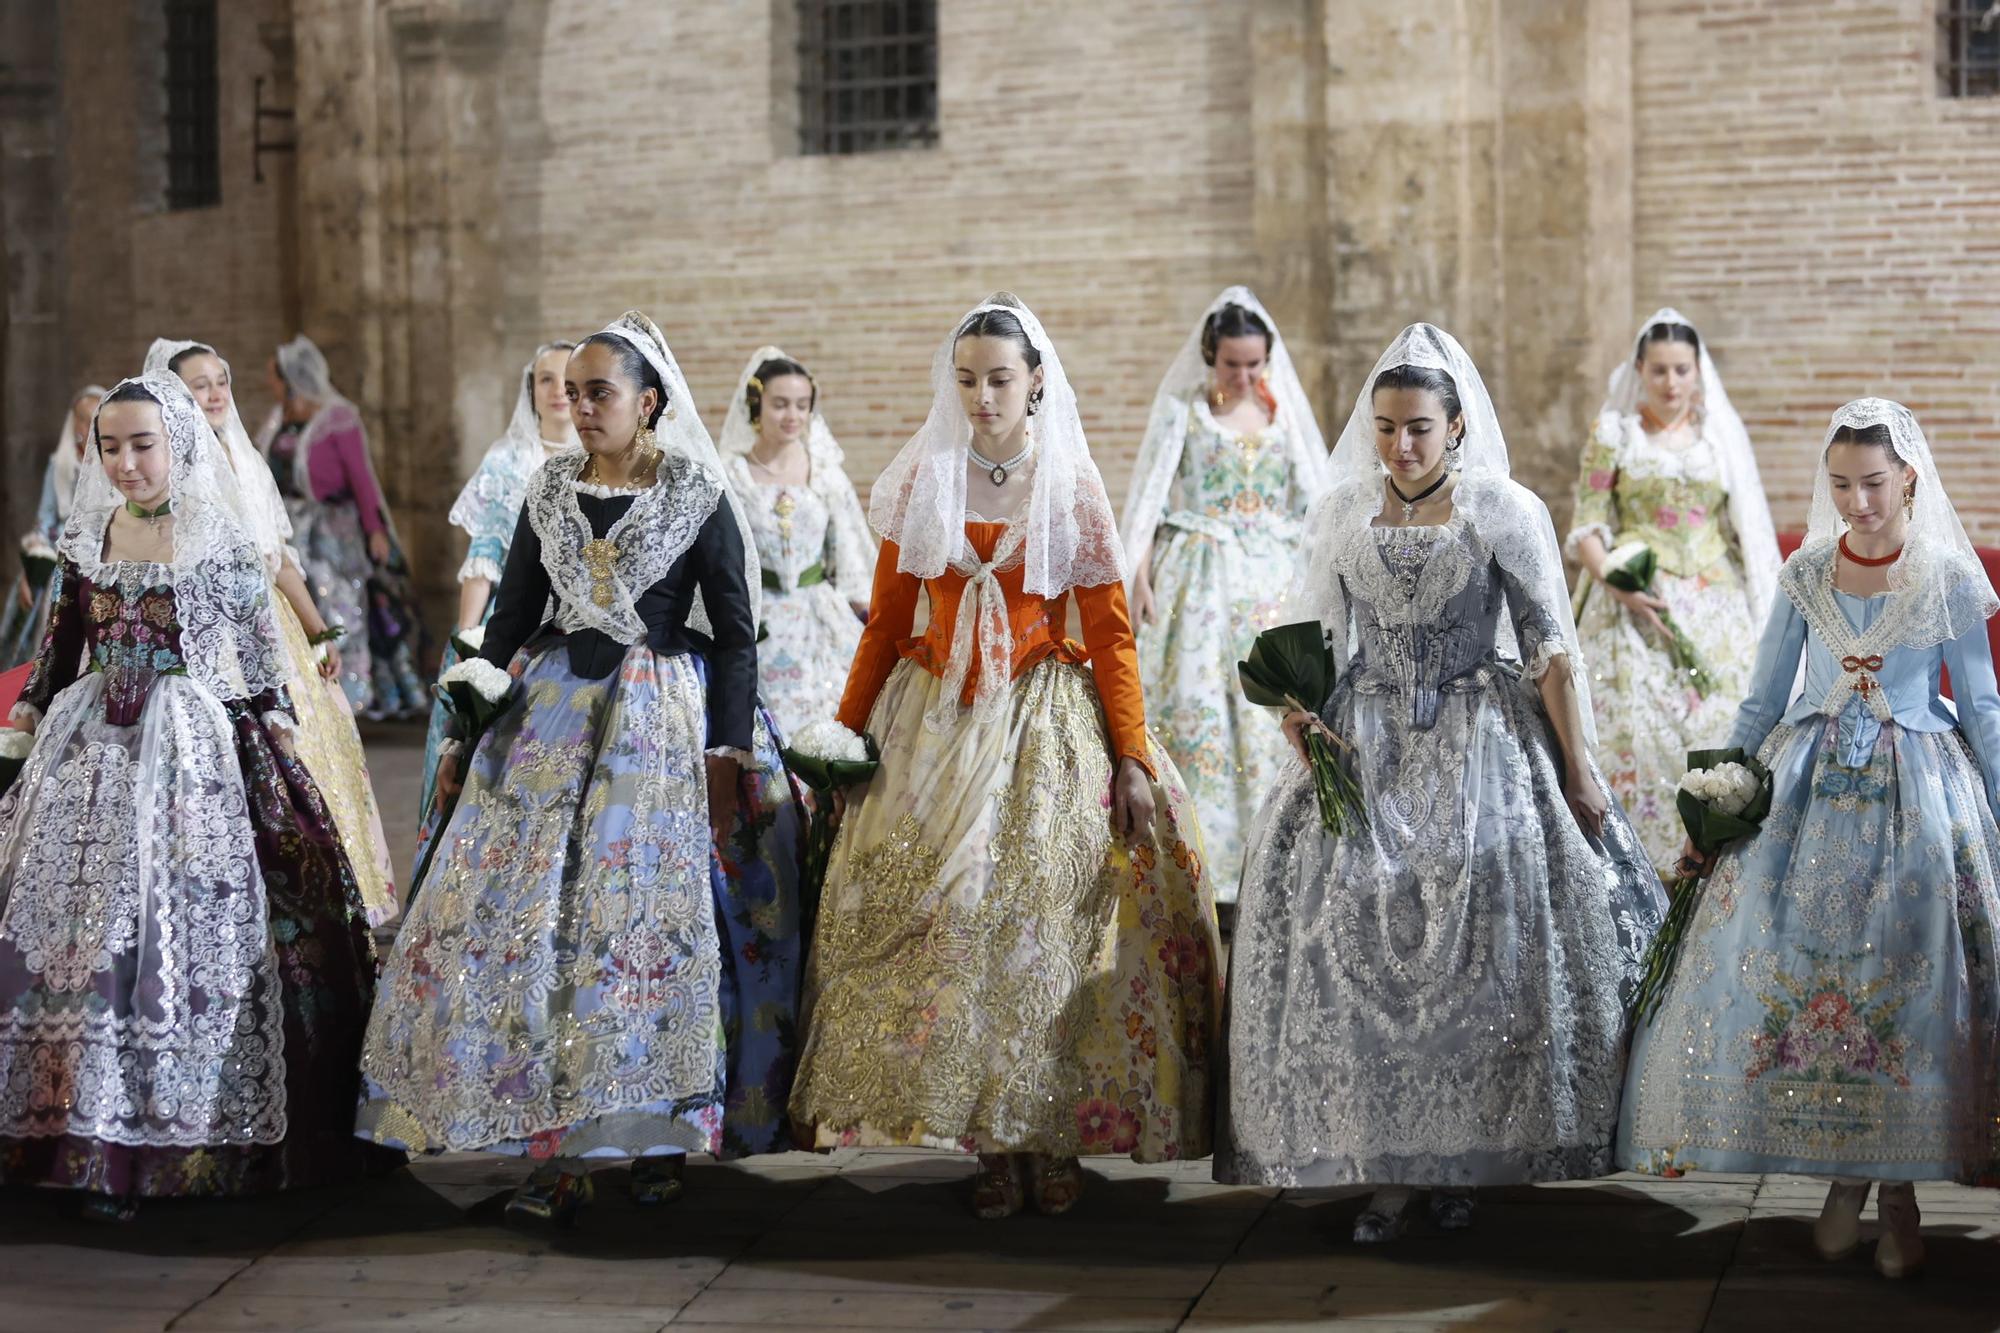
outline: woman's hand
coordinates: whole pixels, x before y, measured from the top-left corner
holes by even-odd
[[[1306,734],[1317,720],[1314,714],[1301,710],[1291,710],[1282,718],[1281,727],[1285,736],[1301,762],[1310,763],[1306,740]]]
[[[1130,845],[1151,834],[1156,813],[1151,779],[1143,767],[1133,758],[1125,757],[1120,760],[1112,781],[1113,831]]]
[[[1690,839],[1684,839],[1683,847],[1675,868],[1676,876],[1696,876],[1705,879],[1714,872],[1715,861],[1697,849]]]
[[[1151,624],[1155,621],[1155,604],[1149,576],[1142,569],[1134,577],[1130,601],[1130,607],[1134,623]]]
[[[434,806],[441,814],[447,802],[459,795],[461,788],[458,769],[460,756],[454,752],[441,753],[436,771]]]
[[[1609,800],[1590,768],[1584,764],[1570,762],[1567,766],[1571,775],[1565,782],[1565,795],[1568,806],[1580,829],[1589,837],[1601,839]]]
[[[741,770],[740,762],[735,757],[711,754],[706,757],[709,820],[713,842],[718,851],[727,844],[736,821]]]
[[[342,660],[337,643],[330,641],[321,644],[321,655],[318,671],[323,680],[332,681],[340,675]]]
[[[25,576],[18,581],[17,595],[19,606],[24,611],[32,608],[34,600],[34,594]]]
[[[1650,630],[1661,641],[1671,640],[1671,633],[1661,617],[1661,613],[1669,609],[1668,604],[1662,599],[1646,593],[1622,590],[1605,584],[1605,590],[1622,604],[1630,616],[1644,629]]]
[[[372,562],[378,566],[385,566],[389,563],[391,552],[388,534],[383,529],[368,533],[366,540],[368,553]]]

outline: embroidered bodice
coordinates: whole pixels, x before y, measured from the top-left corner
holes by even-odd
[[[1502,610],[1508,610],[1522,661],[1537,678],[1552,653],[1563,649],[1562,627],[1552,609],[1538,605],[1501,566],[1472,523],[1459,513],[1442,525],[1422,527],[1375,527],[1367,529],[1370,540],[1345,555],[1341,575],[1353,619],[1355,652],[1344,679],[1363,693],[1401,693],[1410,696],[1412,724],[1425,730],[1435,722],[1440,694],[1483,688],[1503,655],[1499,638]]]
[[[804,583],[823,582],[831,556],[831,515],[826,503],[810,486],[753,482],[750,501],[746,507],[767,590],[793,593]]]
[[[1655,552],[1661,569],[1679,576],[1707,575],[1711,581],[1735,582],[1741,577],[1734,554],[1737,543],[1727,523],[1728,491],[1715,447],[1702,435],[1683,449],[1668,448],[1646,435],[1636,416],[1601,421],[1583,455],[1572,524],[1572,542],[1593,531],[1609,546],[1641,541]]]
[[[1278,416],[1260,430],[1241,434],[1216,422],[1205,399],[1198,397],[1190,409],[1177,480],[1181,508],[1166,520],[1176,526],[1197,526],[1200,519],[1232,527],[1249,523],[1274,524],[1291,533],[1305,512],[1306,496],[1293,482],[1286,424]]]

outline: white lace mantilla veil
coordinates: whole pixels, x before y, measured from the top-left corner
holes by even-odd
[[[498,516],[519,511],[526,487],[508,487],[511,474],[527,479],[552,455],[580,452],[581,444],[572,424],[566,421],[562,441],[544,441],[534,394],[535,366],[549,351],[574,345],[562,340],[538,345],[521,372],[516,400],[505,432],[490,445],[448,512],[448,522],[473,536],[490,535],[505,544],[513,537],[514,525],[510,518],[504,531],[482,532]],[[514,474],[487,465],[498,456],[515,463]],[[487,576],[497,583],[501,571],[493,570]]]
[[[163,372],[121,381],[111,393],[129,384],[142,386],[159,404],[170,452],[168,495],[173,515],[173,557],[168,567],[182,630],[180,647],[189,675],[222,700],[245,700],[280,688],[287,680],[262,556],[229,499],[234,487],[207,419],[176,374]],[[102,556],[107,526],[124,501],[104,473],[94,423],[73,509],[58,550],[92,580],[110,581],[115,567],[105,565]]]
[[[808,486],[827,507],[835,551],[832,581],[842,596],[855,603],[869,600],[876,546],[854,488],[844,469],[844,453],[818,409],[815,380],[815,404],[806,440],[810,468]],[[777,347],[768,345],[759,348],[746,363],[724,416],[719,447],[733,480],[757,441],[758,430],[750,421],[746,390],[758,367],[772,359],[796,360]],[[747,471],[742,471],[742,481],[749,482]],[[738,503],[748,505],[747,494]]]
[[[1768,615],[1782,559],[1752,446],[1711,357],[1708,340],[1700,338],[1699,371],[1701,379],[1700,430],[1716,452],[1723,485],[1727,491],[1729,519],[1737,536],[1755,624],[1761,625]],[[1644,396],[1638,361],[1643,356],[1648,330],[1660,323],[1697,327],[1674,307],[1663,307],[1645,321],[1634,338],[1631,353],[1611,375],[1600,414],[1613,413],[1622,419],[1638,412]]]
[[[991,717],[1011,679],[1012,633],[994,571],[1021,566],[1027,594],[1054,598],[1074,588],[1123,582],[1125,563],[1115,515],[1082,428],[1075,392],[1044,326],[1026,306],[988,298],[954,323],[937,349],[932,364],[933,403],[925,422],[880,476],[873,489],[868,518],[879,535],[898,544],[898,571],[923,579],[939,577],[949,566],[979,584],[978,594],[961,596],[959,618],[937,711],[926,719],[935,730],[950,724],[943,710],[956,707],[976,637],[981,667],[976,686],[975,713]],[[978,314],[1001,311],[1017,319],[1041,359],[1043,400],[1027,425],[1035,450],[1032,489],[1025,508],[1011,520],[990,562],[979,561],[966,536],[966,463],[973,432],[957,387],[953,355],[960,333]]]
[[[727,475],[713,442],[694,405],[693,397],[661,330],[647,315],[630,310],[600,332],[624,341],[638,350],[659,376],[667,391],[667,406],[654,428],[657,446],[690,461],[710,475],[724,497],[730,494]],[[730,507],[743,547],[747,591],[754,620],[761,625],[761,567],[752,531],[742,506],[732,503]],[[688,622],[699,634],[713,633],[698,590],[691,605]]]
[[[1330,485],[1331,471],[1324,438],[1275,321],[1247,287],[1236,285],[1221,291],[1198,319],[1159,384],[1135,464],[1121,523],[1122,545],[1138,559],[1151,545],[1178,474],[1193,399],[1206,390],[1212,372],[1202,353],[1202,332],[1209,318],[1226,305],[1236,305],[1256,315],[1272,333],[1267,382],[1277,406],[1276,423],[1284,429],[1291,466],[1292,485],[1311,502],[1317,502]]]
[[[297,553],[290,548],[293,531],[291,520],[266,461],[245,430],[235,402],[233,373],[228,363],[212,345],[190,340],[155,338],[147,353],[142,374],[151,375],[176,374],[171,368],[172,359],[190,349],[202,349],[215,356],[230,379],[230,401],[225,429],[217,436],[224,453],[226,479],[232,483],[231,503],[273,577],[287,560],[296,568],[303,568]]]
[[[1528,683],[1540,678],[1557,652],[1565,653],[1588,744],[1595,748],[1596,738],[1587,673],[1572,615],[1561,552],[1548,511],[1539,498],[1511,478],[1507,448],[1492,401],[1472,360],[1453,336],[1426,322],[1406,327],[1386,349],[1360,386],[1354,409],[1332,452],[1333,487],[1307,520],[1301,568],[1280,612],[1281,624],[1316,618],[1324,625],[1341,671],[1351,655],[1353,630],[1341,572],[1345,561],[1375,551],[1368,530],[1386,500],[1385,474],[1375,443],[1373,384],[1383,372],[1403,365],[1446,372],[1456,386],[1465,423],[1457,461],[1458,481],[1452,496],[1454,519],[1465,517],[1500,564],[1559,626],[1562,641],[1543,644],[1533,661],[1523,663]],[[1501,654],[1519,657],[1510,618],[1502,616],[1498,635]]]
[[[53,484],[56,515],[59,521],[66,521],[72,508],[80,467],[72,416],[77,403],[86,397],[95,396],[100,399],[108,392],[101,385],[89,384],[73,395],[65,409],[52,457],[54,475]]]
[[[1880,616],[1864,637],[1874,652],[1893,647],[1921,649],[1961,637],[2000,610],[2000,600],[1942,484],[1925,434],[1909,408],[1882,397],[1866,397],[1849,402],[1833,413],[1817,472],[1805,541],[1783,567],[1779,586],[1823,639],[1838,643],[1852,632],[1824,618],[1842,615],[1825,594],[1837,542],[1845,528],[1832,497],[1825,453],[1842,427],[1888,426],[1897,456],[1916,471],[1912,508],[1902,552],[1888,572],[1890,595]]]

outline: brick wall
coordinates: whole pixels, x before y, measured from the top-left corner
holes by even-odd
[[[510,40],[510,59],[531,58],[539,68],[509,70],[507,80],[538,79],[546,159],[533,149],[507,154],[507,214],[541,230],[539,299],[515,301],[508,334],[520,357],[543,337],[594,331],[629,306],[645,307],[664,327],[712,431],[717,430],[744,360],[760,343],[778,343],[812,369],[822,385],[824,411],[863,490],[928,411],[930,357],[955,317],[997,287],[1015,291],[1046,324],[1078,389],[1094,453],[1120,500],[1157,379],[1215,290],[1244,276],[1253,256],[1248,11],[1197,0],[942,5],[940,141],[936,149],[834,158],[796,156],[782,139],[793,93],[771,79],[771,4],[659,6],[652,0],[552,4],[538,43]],[[671,76],[655,88],[658,49],[672,51]],[[615,90],[606,96],[570,96],[577,83]]]
[[[1802,526],[1823,431],[1834,407],[1872,392],[1907,402],[1927,428],[1946,485],[1975,540],[2000,546],[2000,116],[2000,99],[1952,101],[1935,94],[1932,0],[1637,0],[1634,6],[1635,320],[1660,304],[1674,303],[1703,327],[1754,442],[1779,528]]]
[[[217,6],[222,200],[216,207],[169,212],[141,191],[164,176],[140,160],[141,146],[157,147],[161,136],[141,132],[139,108],[159,100],[149,95],[123,98],[116,91],[126,79],[148,84],[161,77],[162,55],[140,42],[141,30],[128,21],[133,0],[78,0],[61,6],[69,248],[65,314],[72,381],[109,383],[138,372],[151,339],[164,335],[212,342],[232,361],[246,422],[254,432],[269,399],[262,371],[273,347],[287,335],[279,229],[289,162],[267,157],[265,185],[254,184],[252,165],[253,79],[271,63],[259,37],[258,22],[286,12],[285,0],[235,0]],[[67,397],[69,386],[50,386],[52,399]]]

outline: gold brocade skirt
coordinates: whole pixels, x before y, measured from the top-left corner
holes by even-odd
[[[1220,1009],[1219,941],[1197,824],[1185,787],[1162,749],[1152,745],[1157,816],[1152,835],[1130,848],[1111,834],[1109,797],[1113,769],[1105,720],[1087,668],[1046,659],[1013,682],[1005,709],[985,723],[964,711],[949,734],[932,734],[923,721],[942,684],[908,660],[896,667],[870,718],[882,755],[880,772],[850,800],[830,861],[806,987],[803,1049],[791,1103],[792,1120],[818,1147],[892,1145],[1073,1155],[1128,1154],[1141,1162],[1206,1155],[1211,1149],[1212,1063]]]
[[[370,925],[379,925],[398,915],[399,907],[391,864],[359,734],[345,695],[338,683],[323,679],[317,671],[317,654],[289,600],[274,590],[275,612],[289,667],[289,693],[299,725],[296,740],[297,755],[319,789],[352,865]]]

